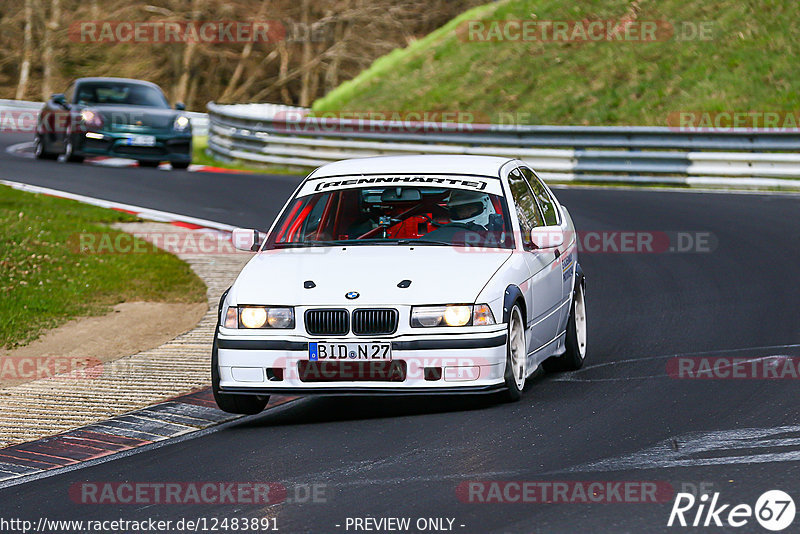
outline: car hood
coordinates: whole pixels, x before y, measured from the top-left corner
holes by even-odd
[[[491,251],[439,246],[357,246],[330,248],[284,249],[261,252],[245,266],[231,290],[232,303],[240,304],[336,306],[347,305],[405,305],[473,302],[484,286],[511,254],[510,250],[495,249]],[[345,293],[358,292],[359,298],[351,300],[345,299]],[[399,288],[398,284],[404,280],[411,280],[409,288]],[[311,289],[304,289],[305,281],[313,281],[316,286]]]
[[[95,110],[103,117],[104,125],[113,131],[128,131],[132,129],[167,129],[172,128],[174,120],[179,113],[175,110],[141,106],[95,105],[91,105],[87,108]]]

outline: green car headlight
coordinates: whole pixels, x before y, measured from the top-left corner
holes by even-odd
[[[190,124],[190,120],[187,116],[181,115],[175,118],[173,126],[176,131],[184,131],[189,128]]]

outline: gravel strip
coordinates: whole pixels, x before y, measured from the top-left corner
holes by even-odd
[[[231,284],[243,266],[253,256],[245,252],[232,252],[229,241],[218,231],[192,230],[161,223],[125,223],[114,226],[129,233],[144,233],[149,235],[210,234],[218,245],[208,246],[212,241],[207,235],[202,242],[213,251],[204,253],[193,246],[195,240],[185,241],[186,247],[176,255],[188,263],[207,286],[209,310],[195,328],[156,348],[120,358],[88,370],[80,376],[60,375],[0,389],[0,447],[26,442],[103,420],[165,400],[209,385],[211,346],[219,297]]]

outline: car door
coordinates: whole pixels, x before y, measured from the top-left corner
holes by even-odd
[[[564,220],[559,206],[552,194],[537,175],[530,169],[522,166],[521,171],[532,191],[542,212],[545,224],[549,226],[559,226],[566,232],[564,244],[559,248],[561,256],[557,254],[558,266],[562,275],[562,303],[569,299],[572,289],[572,273],[575,268],[577,253],[574,249],[568,254],[564,254],[568,249],[572,237],[571,232],[567,232],[566,224]],[[570,308],[566,305],[562,305],[560,316],[558,332],[563,331]]]
[[[519,167],[509,173],[509,185],[517,212],[525,260],[532,276],[526,289],[526,296],[531,304],[527,318],[530,331],[528,346],[528,353],[533,352],[556,337],[560,318],[559,310],[562,294],[562,286],[561,273],[554,250],[538,250],[531,240],[530,233],[533,228],[545,225],[545,218],[528,183],[525,179]]]
[[[565,329],[570,309],[568,301],[570,300],[574,282],[573,274],[577,264],[577,248],[571,246],[575,236],[573,231],[569,231],[568,226],[561,211],[559,204],[550,191],[533,171],[524,167],[520,170],[531,188],[542,211],[545,222],[548,226],[560,226],[565,233],[564,244],[560,247],[561,255],[557,258],[562,276],[562,308],[560,314],[558,333],[560,333]]]

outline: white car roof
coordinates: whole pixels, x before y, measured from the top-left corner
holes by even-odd
[[[461,155],[409,155],[407,156],[382,156],[342,160],[324,165],[313,172],[308,179],[313,179],[323,177],[376,174],[459,174],[499,178],[501,167],[514,159],[502,157]]]

